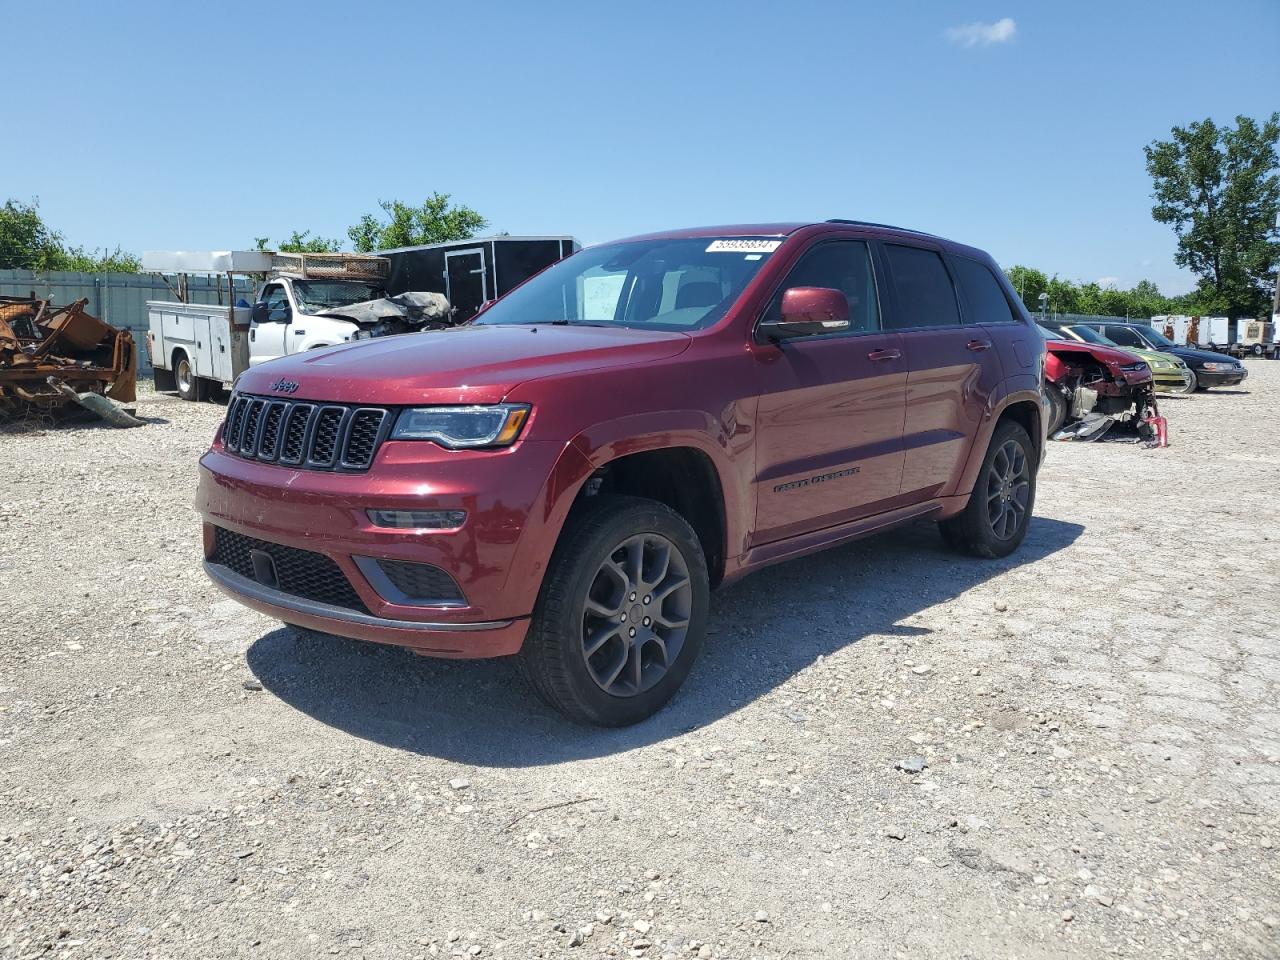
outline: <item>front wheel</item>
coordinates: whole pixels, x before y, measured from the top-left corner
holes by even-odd
[[[1068,400],[1056,386],[1050,385],[1046,389],[1046,395],[1048,399],[1050,409],[1048,423],[1047,436],[1052,437],[1063,425],[1068,415]]]
[[[957,516],[940,522],[943,538],[950,546],[978,556],[995,558],[1007,556],[1015,551],[1025,538],[1034,506],[1036,479],[1036,454],[1029,436],[1021,425],[1006,420],[997,426],[965,510]]]
[[[687,677],[704,638],[709,602],[709,580],[704,553],[694,531],[680,515],[659,502],[630,497],[601,495],[589,499],[572,515],[553,554],[520,658],[523,671],[537,694],[572,720],[604,726],[627,726],[651,716],[669,700]]]
[[[1186,373],[1186,380],[1185,385],[1180,389],[1173,392],[1183,394],[1190,394],[1195,392],[1198,388],[1198,380],[1193,370],[1187,368]]]

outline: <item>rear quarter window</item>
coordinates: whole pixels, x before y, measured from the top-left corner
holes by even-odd
[[[1015,322],[1016,318],[1005,295],[1003,288],[990,269],[983,263],[964,257],[956,256],[951,260],[967,307],[966,320],[972,323],[990,324]]]

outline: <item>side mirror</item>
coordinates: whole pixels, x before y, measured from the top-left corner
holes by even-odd
[[[848,331],[850,326],[848,300],[842,292],[833,288],[811,287],[794,287],[786,290],[781,301],[780,320],[760,324],[759,331],[772,340]]]
[[[267,322],[267,310],[266,303],[262,301],[255,301],[251,307],[251,322],[259,324]]]

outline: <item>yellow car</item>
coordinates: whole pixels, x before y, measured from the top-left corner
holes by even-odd
[[[1146,362],[1152,371],[1154,388],[1157,392],[1170,393],[1192,393],[1195,388],[1195,379],[1184,362],[1174,355],[1152,350],[1119,345],[1086,326],[1042,321],[1041,324],[1058,331],[1065,337],[1083,342],[1112,347],[1134,355]]]

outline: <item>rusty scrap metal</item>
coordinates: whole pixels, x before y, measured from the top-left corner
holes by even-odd
[[[86,298],[64,306],[53,306],[49,300],[0,296],[0,418],[62,411],[76,394],[97,394],[128,404],[136,399],[138,352],[130,332],[111,326],[86,311]],[[51,378],[71,388],[61,391],[50,382]]]

